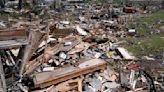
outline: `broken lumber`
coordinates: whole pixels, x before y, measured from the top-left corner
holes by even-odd
[[[62,68],[57,69],[51,72],[43,72],[35,74],[34,75],[34,79],[33,77],[34,84],[36,88],[42,88],[55,84],[65,81],[72,78],[78,77],[78,76],[86,74],[97,70],[104,69],[106,65],[106,62],[104,60],[98,59],[92,59],[90,60],[85,61],[81,63],[76,67],[70,66],[69,66]]]
[[[29,42],[29,32],[24,29],[15,29],[11,30],[0,30],[0,49],[11,48],[17,47],[23,45],[27,45]]]
[[[24,52],[27,52],[25,53],[24,54],[22,60],[22,62],[20,70],[20,75],[22,75],[24,70],[24,68],[26,64],[29,60],[32,55],[33,52],[34,54],[34,52],[37,48],[38,46],[42,41],[44,39],[45,33],[41,33],[40,30],[31,30],[30,37],[31,37],[30,40],[31,38],[31,43],[25,46]]]
[[[130,55],[127,50],[121,47],[118,47],[116,50],[118,54],[120,54],[124,60],[134,60],[135,58],[135,57]]]
[[[52,89],[60,92],[66,92],[78,87],[78,91],[81,92],[82,92],[81,89],[82,91],[81,87],[82,89],[82,82],[84,78],[75,78],[77,79],[72,79],[65,82],[63,82],[59,84],[55,87]]]
[[[65,39],[60,43],[51,48],[51,52],[52,50],[54,55],[60,52],[61,51],[69,51],[74,47],[80,43],[81,41],[74,37],[69,37]],[[31,61],[31,63],[29,67],[29,71],[28,69],[24,74],[30,74],[35,68],[41,64],[42,63],[37,61],[42,61],[44,54],[43,54],[41,55],[35,59]],[[64,43],[68,41],[72,42],[73,43],[69,46],[64,46],[63,42]]]
[[[6,84],[5,76],[2,63],[1,59],[1,55],[0,57],[0,92],[7,92],[6,89],[7,89]]]

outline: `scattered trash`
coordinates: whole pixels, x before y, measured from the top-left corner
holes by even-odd
[[[78,24],[76,27],[76,29],[80,35],[87,35],[87,31],[86,33]]]
[[[99,3],[95,0],[88,3],[81,0],[54,0],[41,0],[37,1],[35,0],[24,2],[22,6],[20,0],[15,3],[6,0],[6,7],[0,11],[1,15],[0,20],[0,74],[0,91],[5,92],[21,92],[19,91],[28,92],[163,92],[164,90],[164,65],[163,54],[149,55],[141,55],[143,57],[133,56],[134,53],[128,52],[125,45],[136,45],[136,43],[130,40],[133,38],[138,37],[138,29],[143,24],[136,24],[135,28],[128,29],[130,22],[135,24],[135,20],[143,16],[147,16],[144,11],[133,6],[118,5],[111,2],[114,0],[108,0],[103,3],[103,0],[98,0]],[[160,27],[157,31],[152,31],[150,33],[158,35],[162,32],[164,28]],[[17,10],[17,3],[21,7],[27,7],[20,10]],[[163,23],[163,21],[159,19],[158,24]],[[0,3],[0,8],[3,6]],[[144,48],[149,48],[149,46]]]

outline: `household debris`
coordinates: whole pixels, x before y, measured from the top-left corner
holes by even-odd
[[[7,11],[7,7],[3,12],[8,13],[13,16],[7,16],[7,19],[0,20],[0,70],[1,74],[0,85],[0,91],[5,92],[164,92],[164,61],[162,60],[164,56],[157,56],[161,58],[149,56],[136,57],[125,48],[125,44],[134,44],[133,42],[129,42],[124,40],[119,40],[129,36],[132,37],[138,36],[137,29],[127,27],[128,23],[131,22],[140,17],[145,16],[140,9],[130,6],[125,7],[114,4],[110,2],[102,3],[96,3],[96,1],[91,3],[83,2],[83,0],[74,0],[76,1],[69,0],[61,1],[56,0],[51,6],[52,0],[39,1],[35,0],[25,2],[26,0],[22,4],[27,7],[17,11],[14,4],[9,6],[14,8],[12,8]],[[160,27],[159,29],[161,33],[164,29]],[[16,2],[16,4],[21,4],[21,2]],[[20,13],[25,16],[19,16]]]

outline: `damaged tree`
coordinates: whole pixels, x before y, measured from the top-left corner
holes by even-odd
[[[23,0],[19,0],[18,5],[18,9],[21,10],[23,5]]]
[[[162,9],[164,9],[164,0],[162,0]]]
[[[0,0],[0,6],[1,8],[5,8],[5,0]]]

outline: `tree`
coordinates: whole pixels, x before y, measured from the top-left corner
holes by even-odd
[[[147,7],[151,5],[153,1],[151,0],[142,0],[144,1],[139,1],[139,5],[144,9],[142,10],[147,10]]]
[[[1,8],[5,8],[5,0],[0,0],[0,6]]]
[[[153,0],[125,0],[126,5],[130,5],[131,6],[137,4],[139,4],[145,11],[149,5],[150,6],[153,2]]]
[[[18,9],[21,10],[22,8],[22,6],[23,0],[19,0],[18,5]]]
[[[144,6],[144,10],[146,10],[148,6],[150,6],[152,2],[152,0],[146,0]]]
[[[162,9],[164,9],[164,0],[162,0]]]

